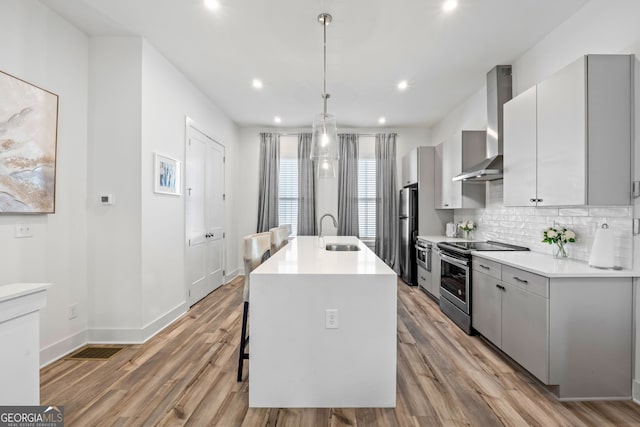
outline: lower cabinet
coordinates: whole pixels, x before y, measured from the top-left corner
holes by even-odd
[[[625,399],[631,397],[632,365],[633,286],[631,277],[585,277],[583,273],[577,277],[548,277],[479,257],[474,257],[472,275],[472,325],[474,329],[546,385],[560,399]]]
[[[502,350],[544,383],[548,383],[549,376],[548,349],[548,300],[542,297],[515,287],[503,282],[502,299]]]
[[[478,271],[473,271],[472,325],[477,331],[544,383],[548,383],[548,300],[540,296],[526,291]]]

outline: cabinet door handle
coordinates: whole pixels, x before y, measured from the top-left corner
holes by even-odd
[[[521,283],[523,283],[527,284],[528,282],[527,280],[521,279],[518,277],[514,276],[513,278],[517,281]]]
[[[496,287],[499,289],[503,291],[505,290],[504,286],[497,284],[496,283]]]
[[[532,198],[531,197],[530,202],[535,203],[537,200],[538,199]]]
[[[479,263],[479,267],[480,267],[486,270],[490,270],[490,267],[480,264]]]
[[[426,280],[426,278],[422,276],[419,277],[423,280]]]

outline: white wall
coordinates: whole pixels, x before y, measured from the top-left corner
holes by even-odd
[[[141,136],[141,45],[141,39],[134,37],[99,37],[90,39],[90,99],[89,103],[90,141],[88,157],[88,197],[89,229],[88,259],[89,265],[89,319],[90,341],[109,341],[118,337],[108,335],[111,330],[138,330],[142,323],[141,290],[141,190],[140,186],[141,166],[140,142]],[[112,194],[115,198],[115,205],[101,205],[98,198],[102,194]]]
[[[539,82],[584,54],[633,53],[640,58],[640,27],[637,22],[640,11],[640,2],[633,0],[625,0],[613,2],[605,0],[593,0],[527,52],[512,61],[514,86],[514,96]],[[483,98],[487,88],[481,88],[479,92],[449,114],[433,128],[433,141],[445,139],[455,131],[464,128],[486,127],[486,106]],[[619,240],[631,241],[631,209],[627,207],[625,212],[616,210],[600,215],[604,211],[567,212],[570,223],[577,220],[576,227],[582,222],[592,222],[600,217],[617,216],[614,220],[625,222],[622,226],[626,231],[619,230]],[[636,297],[636,354],[634,392],[635,399],[640,400],[640,318],[637,314],[640,307],[640,297]],[[635,267],[640,268],[640,251],[621,247],[625,243],[620,243],[618,251],[624,249],[627,260],[633,258]],[[456,212],[456,220],[471,215],[486,214],[486,210]],[[535,209],[533,215],[547,216],[549,210]],[[636,179],[640,179],[640,166],[636,160]],[[530,240],[536,249],[539,239],[531,236]],[[507,211],[499,214],[516,216],[520,213]],[[561,216],[561,212],[554,211],[548,216],[552,217]],[[638,247],[638,237],[634,237],[634,247]],[[640,100],[640,93],[636,94],[636,105]],[[635,206],[635,216],[637,216],[639,206]],[[640,137],[636,136],[636,144],[640,141]],[[493,205],[490,209],[501,209]],[[636,117],[636,122],[640,125],[640,120]],[[637,78],[636,88],[640,79]],[[640,66],[636,60],[636,67]],[[637,136],[639,131],[636,125]]]
[[[242,164],[238,165],[236,179],[238,196],[235,210],[237,221],[238,240],[244,236],[256,232],[258,205],[258,191],[259,157],[260,150],[259,137],[260,132],[296,133],[303,132],[310,132],[312,129],[292,128],[265,128],[245,127],[240,129],[238,158],[242,160]],[[402,157],[415,147],[432,145],[431,133],[429,129],[423,128],[406,128],[344,129],[340,128],[341,133],[352,132],[368,134],[397,132],[397,169],[399,186],[402,163]],[[335,179],[325,179],[317,181],[317,208],[318,217],[325,213],[330,213],[337,217],[337,178]],[[330,235],[335,235],[337,231],[329,219],[325,219],[323,226],[323,234]],[[242,257],[239,244],[237,251],[238,265],[242,265]]]
[[[86,253],[87,231],[86,199],[87,167],[86,163],[87,141],[88,39],[82,33],[38,2],[31,0],[3,0],[0,4],[0,70],[11,74],[59,95],[56,185],[56,213],[47,215],[0,215],[0,285],[15,282],[51,282],[54,286],[47,291],[47,306],[42,312],[40,333],[41,361],[46,362],[60,353],[60,349],[77,346],[85,341],[87,324],[87,258]],[[15,239],[14,232],[16,223],[31,223],[33,238]],[[78,304],[78,318],[71,320],[67,319],[71,304]]]
[[[235,254],[237,250],[236,223],[232,209],[235,193],[233,187],[238,129],[232,121],[209,99],[200,92],[194,85],[147,42],[143,42],[142,73],[142,219],[142,265],[143,323],[144,327],[170,312],[186,301],[184,281],[185,274],[184,259],[185,237],[184,194],[179,197],[155,194],[151,177],[153,172],[153,153],[156,152],[185,161],[185,117],[189,116],[209,136],[225,146],[226,164],[226,208],[227,253]],[[226,270],[231,277],[238,272],[237,257],[227,257]]]
[[[89,158],[89,207],[90,211],[89,262],[91,309],[89,340],[93,342],[142,342],[173,321],[187,310],[185,278],[185,195],[175,196],[153,193],[154,152],[178,159],[184,164],[185,152],[186,117],[190,117],[211,136],[226,147],[227,165],[227,179],[230,187],[236,159],[237,128],[223,112],[147,42],[138,37],[98,37],[91,40],[90,123],[92,141]],[[237,241],[232,207],[234,190],[227,190],[226,220],[228,249],[235,254]],[[100,194],[114,194],[115,205],[106,206],[96,203]],[[236,257],[227,257],[226,269],[232,276],[237,273]]]

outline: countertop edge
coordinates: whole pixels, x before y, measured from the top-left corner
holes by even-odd
[[[626,269],[620,270],[599,269],[594,267],[590,267],[587,263],[571,259],[565,260],[558,260],[554,259],[549,255],[533,252],[526,252],[538,256],[544,256],[549,257],[549,263],[565,263],[574,264],[577,269],[588,269],[587,271],[563,272],[553,272],[541,269],[500,257],[498,252],[473,251],[471,255],[497,262],[506,265],[528,271],[535,274],[550,278],[596,278],[600,277],[623,278],[629,278],[640,277],[640,271]],[[500,252],[501,254],[514,252]]]
[[[45,290],[53,286],[51,283],[12,283],[10,284],[0,285],[0,302],[2,302],[38,292]]]

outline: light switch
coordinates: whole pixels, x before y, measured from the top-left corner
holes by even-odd
[[[15,237],[18,238],[28,238],[33,236],[30,224],[16,224],[15,233]]]
[[[325,312],[325,328],[328,329],[338,329],[339,325],[338,318],[338,309],[326,309]]]

